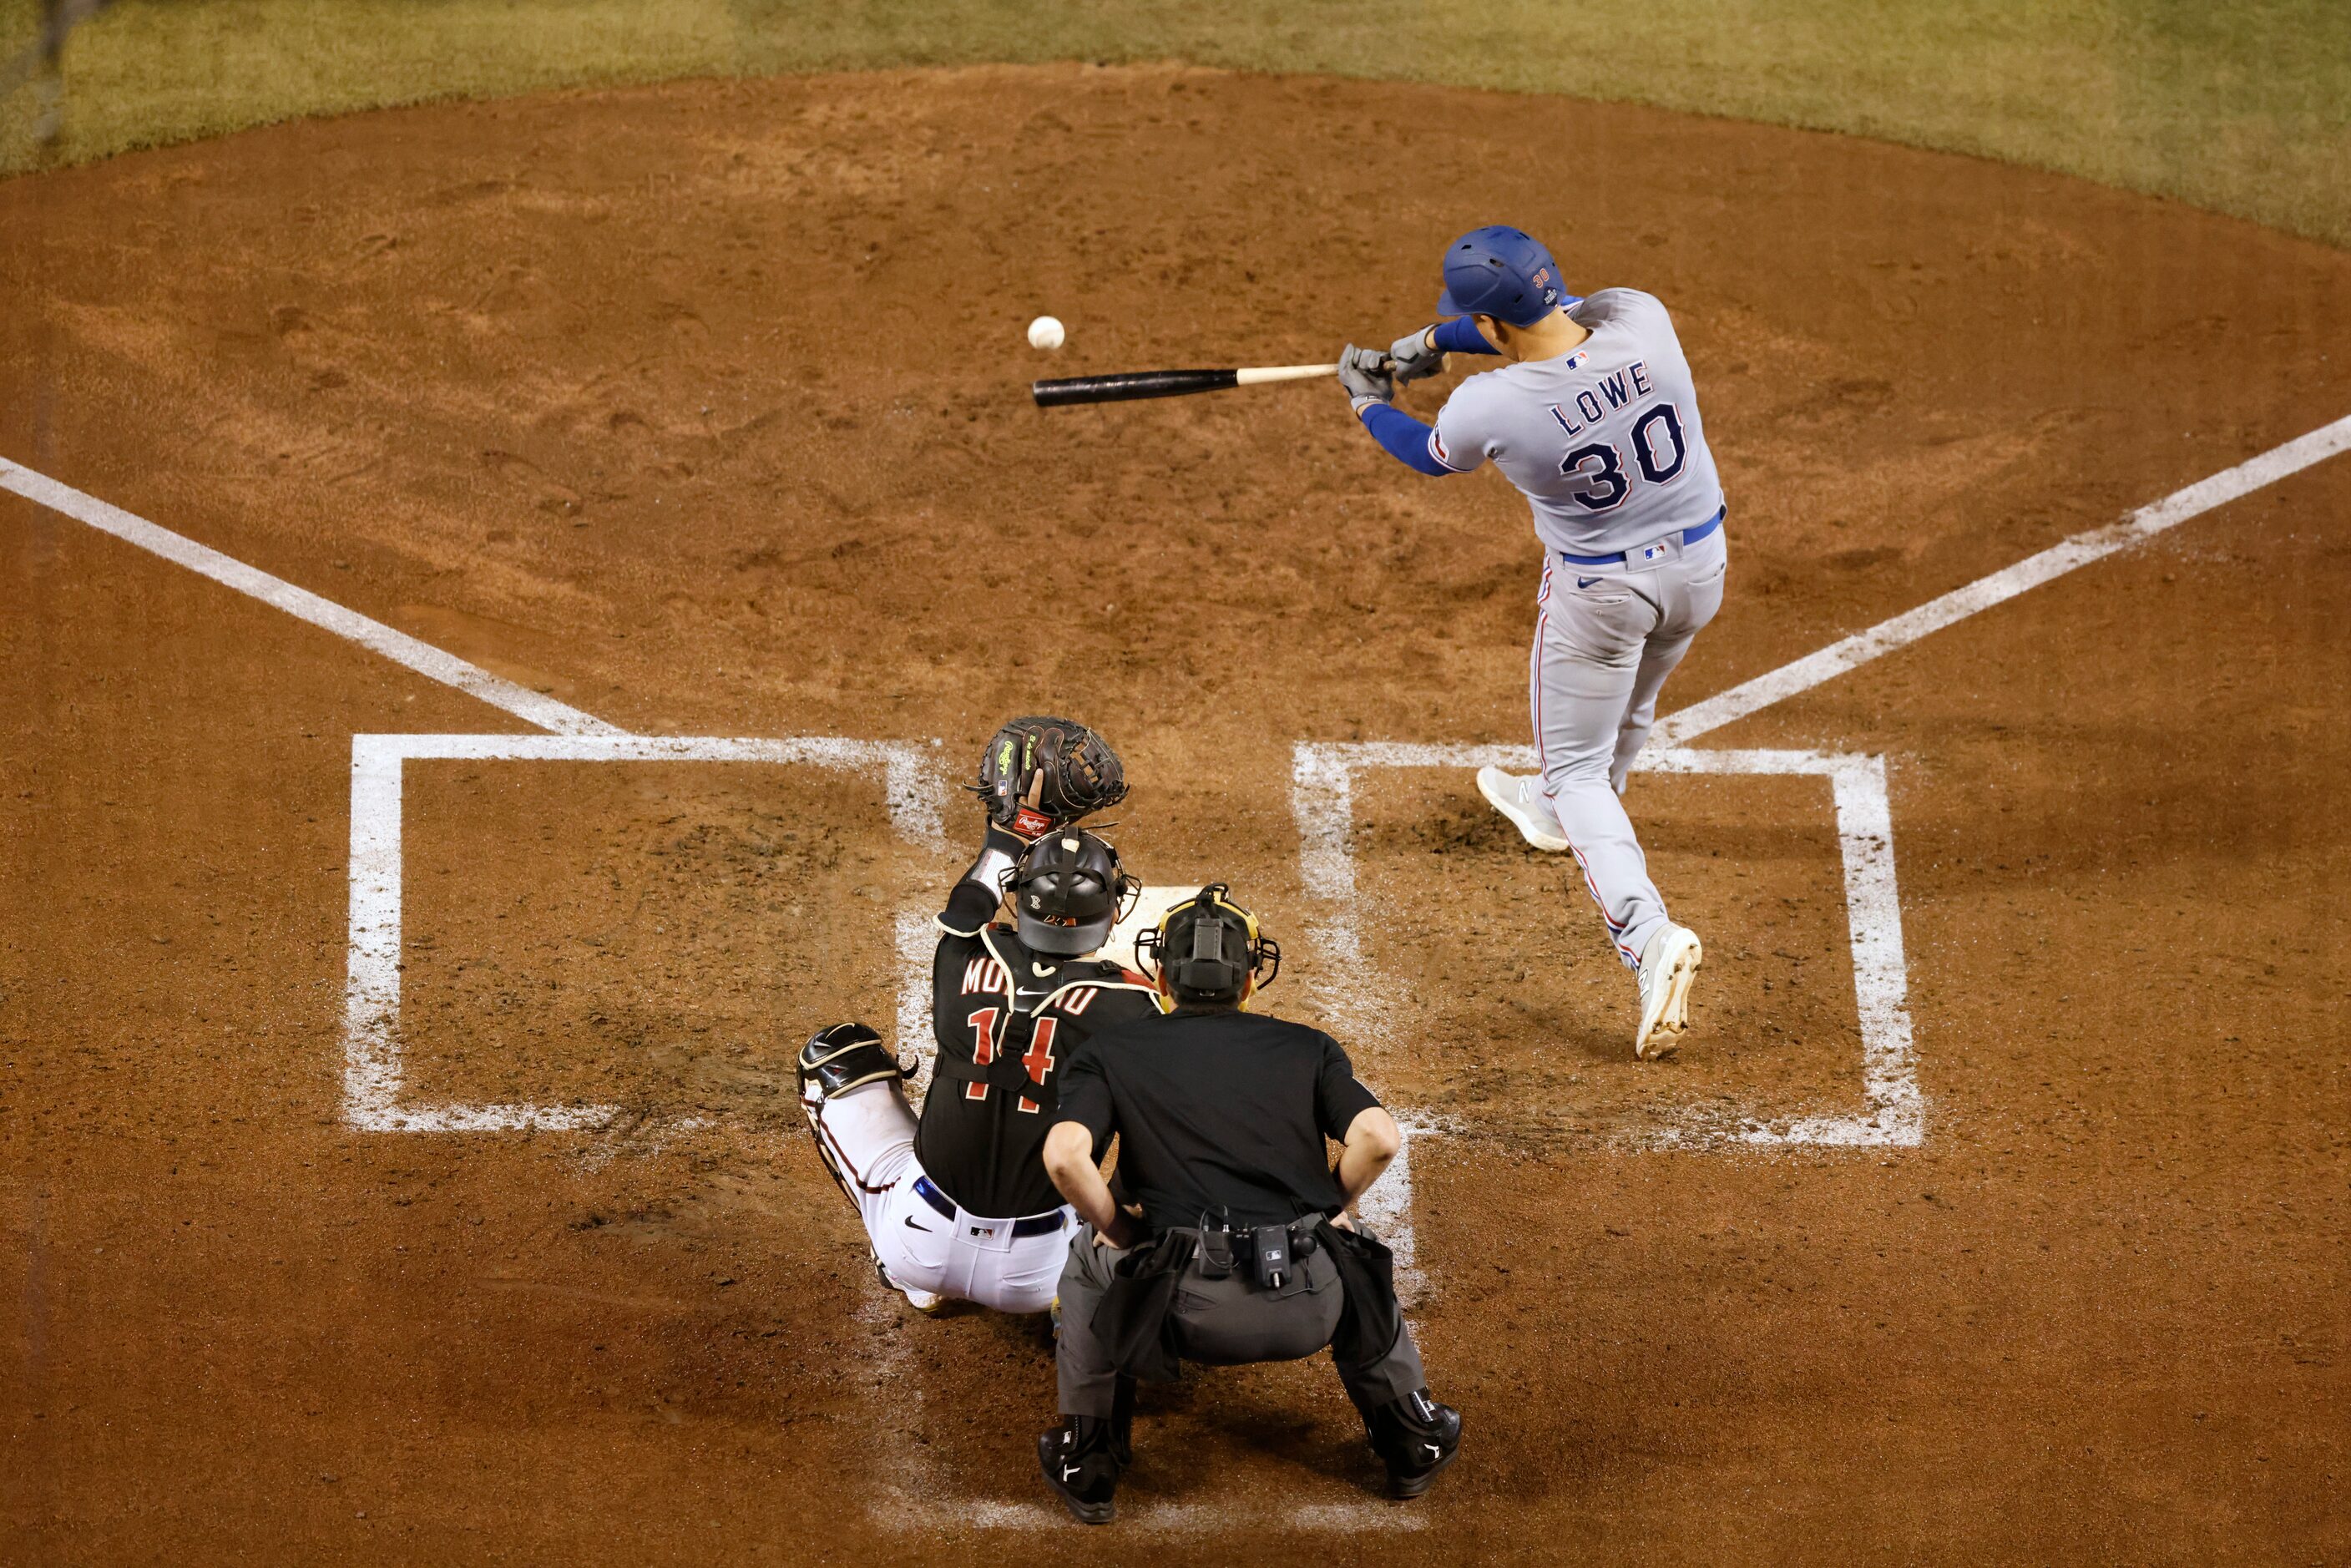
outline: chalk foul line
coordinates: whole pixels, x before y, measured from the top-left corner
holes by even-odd
[[[1822,758],[1834,766],[1790,765],[1791,753],[1743,753],[1744,759],[1672,752],[1699,736],[1813,687],[1965,618],[2351,448],[2351,415],[2136,510],[2120,523],[2072,538],[2004,570],[1660,720],[1654,733],[1660,751],[1646,766],[1691,771],[1828,771],[1837,798],[1864,1030],[1880,1036],[1865,1050],[1865,1093],[1876,1115],[1747,1130],[1747,1141],[1916,1145],[1920,1107],[1909,1048],[1899,924],[1882,763],[1876,758]],[[635,738],[621,728],[22,465],[0,457],[0,487],[269,604],[559,737]],[[351,965],[347,1016],[347,1093],[361,1111],[398,1125],[400,1067],[387,1017],[396,1017],[400,753],[371,748],[409,737],[355,737]],[[1319,747],[1301,743],[1296,764],[1306,883],[1352,914],[1354,874],[1346,843],[1354,767],[1421,763],[1415,747]],[[974,1525],[1059,1525],[1045,1509],[926,1497],[906,1511],[933,1529]],[[595,1125],[609,1107],[434,1107],[458,1126]],[[1288,1522],[1304,1529],[1417,1528],[1420,1519],[1352,1502],[1299,1508]],[[1224,1511],[1201,1505],[1163,1505],[1145,1526],[1163,1531],[1225,1528]],[[709,747],[794,748],[810,744],[683,737],[653,743],[665,757]],[[1411,1195],[1400,1181],[1383,1214],[1409,1249]],[[922,926],[902,917],[896,935],[902,967],[920,944]],[[898,1009],[902,1039],[916,1013],[915,986],[906,982]],[[1351,918],[1332,956],[1362,957]],[[488,737],[417,737],[455,744],[461,754]],[[812,756],[761,754],[757,760],[820,760]],[[893,816],[904,794],[893,778]]]
[[[2351,449],[2351,416],[2346,416],[2135,510],[2118,522],[2078,535],[1853,636],[1660,719],[1638,768],[1667,771],[1825,773],[1831,779],[1838,817],[1864,1050],[1865,1112],[1858,1117],[1808,1118],[1787,1124],[1670,1126],[1636,1140],[1635,1146],[1703,1147],[1724,1142],[1914,1146],[1922,1140],[1925,1103],[1916,1078],[1888,798],[1882,758],[1781,751],[1697,752],[1688,742],[2057,578]],[[1309,896],[1328,903],[1333,913],[1313,933],[1337,969],[1359,977],[1373,972],[1363,945],[1353,839],[1355,775],[1364,768],[1496,766],[1524,769],[1535,761],[1529,747],[1370,742],[1296,744],[1292,808],[1300,832],[1301,881]],[[1377,1035],[1378,1020],[1360,1014],[1358,988],[1324,983],[1316,992],[1334,1013]]]
[[[541,728],[559,734],[618,736],[626,733],[611,724],[497,675],[449,653],[172,531],[8,460],[0,457],[0,487],[185,568],[360,645],[430,679],[454,688]]]
[[[1653,733],[1653,743],[1668,747],[1687,745],[1695,738],[1806,690],[2085,565],[2090,564],[2351,449],[2351,416],[2346,416],[2131,512],[2117,523],[2076,535],[2022,560],[1781,667],[1658,719]]]
[[[344,1119],[358,1129],[431,1133],[594,1129],[611,1124],[622,1108],[606,1105],[405,1103],[398,1027],[402,915],[402,763],[408,759],[763,762],[883,767],[890,817],[903,836],[936,845],[943,836],[926,757],[914,745],[825,737],[641,737],[488,672],[461,658],[34,471],[0,457],[1,487],[277,608],[551,733],[544,737],[461,735],[354,735],[350,922],[345,1019]],[[1160,1503],[1130,1508],[1130,1528],[1155,1535],[1217,1531],[1253,1523],[1301,1531],[1418,1531],[1426,1516],[1369,1500],[1349,1500],[1300,1504],[1269,1521],[1213,1504]],[[912,1495],[893,1488],[893,1509],[875,1504],[876,1516],[910,1528],[1063,1529],[1061,1511],[1040,1504],[945,1497],[935,1483]],[[901,913],[894,932],[902,978],[897,1019],[900,1041],[923,1040],[931,925],[926,916]],[[1408,1267],[1411,1254],[1409,1187],[1401,1184],[1382,1217]],[[865,1319],[896,1301],[870,1286]],[[706,1124],[698,1117],[672,1123],[680,1132]],[[903,1345],[891,1368],[903,1373]]]

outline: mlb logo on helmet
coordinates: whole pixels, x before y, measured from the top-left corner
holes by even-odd
[[[1444,266],[1446,287],[1437,306],[1440,315],[1487,315],[1518,327],[1531,326],[1563,301],[1556,263],[1543,246],[1520,230],[1504,225],[1488,225],[1459,235],[1447,250]]]

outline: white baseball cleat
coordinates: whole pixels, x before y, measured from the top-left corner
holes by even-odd
[[[1645,946],[1638,970],[1638,988],[1643,1014],[1635,1040],[1635,1059],[1656,1060],[1673,1053],[1687,1023],[1687,1006],[1692,987],[1703,959],[1702,946],[1695,932],[1670,923],[1660,929]]]
[[[1479,768],[1476,778],[1479,789],[1490,804],[1515,825],[1529,843],[1538,849],[1553,852],[1568,852],[1572,846],[1550,805],[1540,789],[1540,778],[1513,776],[1489,765]]]
[[[902,1285],[894,1280],[877,1254],[873,1259],[877,1277],[883,1288],[900,1292],[914,1308],[927,1314],[935,1313],[946,1303],[946,1296]]]

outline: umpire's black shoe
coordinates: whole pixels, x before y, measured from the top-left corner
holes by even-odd
[[[1430,1490],[1436,1476],[1458,1457],[1462,1423],[1458,1411],[1437,1402],[1423,1389],[1375,1409],[1371,1419],[1370,1445],[1387,1467],[1389,1496],[1401,1500],[1416,1499]]]
[[[1114,1517],[1114,1495],[1121,1468],[1111,1448],[1111,1421],[1075,1416],[1038,1438],[1038,1450],[1041,1472],[1076,1520],[1088,1524],[1107,1523]]]

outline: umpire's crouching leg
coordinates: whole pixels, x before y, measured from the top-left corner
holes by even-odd
[[[1060,1283],[1061,1321],[1056,1354],[1060,1409],[1063,1415],[1109,1420],[1113,1413],[1117,1376],[1109,1351],[1093,1331],[1093,1317],[1112,1282],[1113,1270],[1124,1250],[1099,1244],[1092,1226],[1081,1225],[1072,1238]]]

